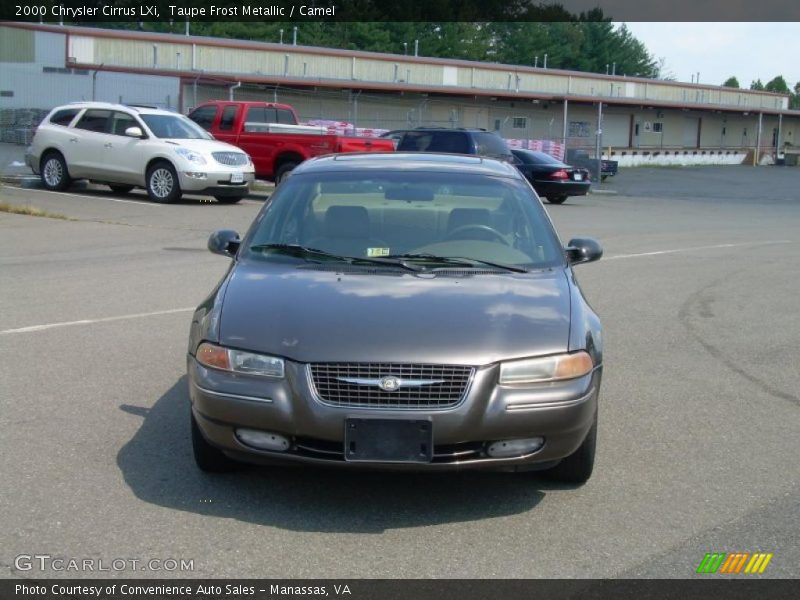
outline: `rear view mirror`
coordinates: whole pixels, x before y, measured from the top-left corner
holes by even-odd
[[[208,245],[208,249],[213,253],[232,258],[235,256],[239,248],[241,242],[238,232],[231,230],[217,230],[209,236]]]
[[[124,134],[129,137],[138,138],[143,138],[144,136],[143,132],[141,128],[137,126],[133,126],[126,129]]]
[[[595,240],[590,238],[575,238],[569,241],[568,245],[565,249],[566,256],[571,265],[592,262],[600,259],[603,254],[603,250],[599,243]]]

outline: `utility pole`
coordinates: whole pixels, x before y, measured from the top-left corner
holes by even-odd
[[[420,40],[416,39],[414,45],[414,55],[415,57],[418,56],[419,46],[419,41]]]
[[[602,102],[598,102],[597,124],[596,137],[596,153],[595,153],[597,161],[596,168],[596,179],[598,186],[602,180],[602,160],[601,156],[602,140]]]
[[[297,46],[297,38],[298,28],[299,27],[295,26],[293,28],[293,45]]]

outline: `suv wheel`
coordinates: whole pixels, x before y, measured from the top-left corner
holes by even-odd
[[[177,201],[181,196],[181,191],[177,175],[172,165],[166,162],[159,162],[154,164],[147,170],[146,177],[146,187],[148,195],[152,201],[162,203],[169,203]]]
[[[557,196],[548,196],[548,199],[549,203],[554,204],[562,204],[567,200],[568,196],[564,195],[559,195]]]
[[[70,185],[71,179],[69,176],[66,163],[62,155],[57,152],[50,152],[43,157],[40,164],[40,175],[42,183],[48,190],[57,191],[63,191]]]

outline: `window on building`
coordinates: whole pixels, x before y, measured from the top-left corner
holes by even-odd
[[[527,126],[527,119],[524,117],[514,117],[512,123],[512,127],[515,129],[525,129]]]
[[[590,121],[570,121],[569,126],[569,137],[578,138],[586,138],[591,136],[592,129]]]
[[[656,133],[660,133],[663,132],[663,123],[661,122],[653,122],[652,127],[652,131]]]

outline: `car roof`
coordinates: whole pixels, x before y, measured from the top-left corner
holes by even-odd
[[[522,179],[520,172],[512,165],[506,162],[475,155],[468,155],[416,152],[374,152],[372,153],[349,153],[324,156],[305,161],[294,170],[295,174],[326,172],[341,172],[377,169],[396,170],[411,170],[433,172],[455,172],[484,175],[499,176],[517,179]]]
[[[60,110],[72,108],[82,109],[86,108],[93,109],[120,110],[130,111],[142,114],[164,114],[175,115],[180,113],[171,110],[161,109],[155,106],[135,105],[130,105],[115,103],[92,101],[79,101],[57,107],[55,110]]]

